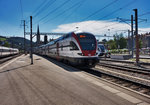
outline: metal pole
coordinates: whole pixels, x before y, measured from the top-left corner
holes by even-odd
[[[31,60],[31,64],[33,64],[33,57],[32,52],[33,54],[32,49],[32,16],[30,16],[30,54]]]
[[[132,59],[134,56],[134,42],[133,29],[133,15],[131,15],[131,31],[132,43]]]
[[[24,54],[26,54],[26,46],[25,33],[25,20],[23,20],[24,22]]]
[[[139,43],[138,30],[138,10],[136,9],[134,9],[135,13],[135,28],[136,42],[136,64],[139,65]]]
[[[130,55],[130,45],[129,47],[130,43],[130,30],[128,30],[128,50]]]
[[[109,33],[108,40],[109,42],[110,30],[111,29],[108,29]]]

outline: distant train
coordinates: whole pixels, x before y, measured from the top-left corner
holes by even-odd
[[[75,66],[83,68],[91,68],[95,66],[99,61],[98,56],[97,46],[97,42],[95,36],[93,34],[85,32],[77,31],[76,32],[72,32],[65,35],[45,45],[40,46],[35,48],[34,51],[34,52],[42,55],[46,55],[50,57],[54,58],[60,61],[66,62],[74,66]]]
[[[110,55],[110,51],[109,53],[108,51],[103,44],[98,44],[98,55],[99,57],[105,55],[105,57],[110,57],[111,53]]]
[[[98,44],[98,56],[103,56],[105,53],[105,46],[102,44]]]
[[[19,50],[15,48],[11,48],[0,46],[0,58],[12,55],[18,54],[19,52]]]

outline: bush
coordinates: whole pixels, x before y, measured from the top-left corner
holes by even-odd
[[[112,49],[114,50],[109,50],[110,53],[115,54],[124,54],[128,52],[128,49]]]

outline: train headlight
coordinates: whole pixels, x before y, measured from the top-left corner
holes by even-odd
[[[84,56],[84,54],[82,53],[76,53],[79,55]]]

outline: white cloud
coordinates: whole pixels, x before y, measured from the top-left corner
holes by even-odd
[[[52,32],[62,32],[66,33],[68,32],[75,31],[77,26],[78,28],[79,26],[79,30],[80,30],[92,33],[98,35],[104,35],[104,34],[108,35],[110,34],[111,36],[115,34],[116,33],[127,32],[127,30],[130,30],[130,26],[128,24],[122,23],[111,21],[102,21],[90,20],[92,21],[87,21],[72,23],[59,25],[56,29],[52,30]],[[139,28],[139,33],[141,33],[150,32],[150,28]]]
[[[150,32],[150,28],[139,28],[139,34],[144,33],[149,33]]]

